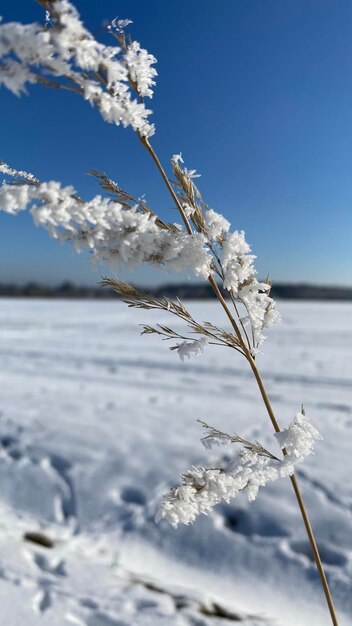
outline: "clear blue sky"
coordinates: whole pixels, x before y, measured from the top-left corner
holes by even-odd
[[[176,3],[161,0],[107,0],[103,2],[79,0],[75,3],[89,28],[97,34],[104,19],[129,17],[134,21],[131,32],[158,60],[158,84],[152,104],[157,131],[153,142],[164,162],[174,153],[182,151],[188,166],[196,168],[202,175],[199,184],[207,203],[231,220],[235,228],[244,228],[258,258],[258,270],[261,275],[269,274],[273,280],[306,281],[324,284],[352,284],[352,1],[346,0],[180,0]],[[132,131],[105,124],[98,113],[77,96],[34,86],[29,96],[15,97],[2,88],[0,110],[1,158],[19,168],[29,170],[44,180],[54,179],[74,184],[79,193],[87,197],[97,192],[95,182],[84,175],[92,167],[104,171],[137,196],[145,193],[150,204],[164,217],[174,220],[170,201],[151,162]],[[0,282],[30,280],[57,283],[67,279],[86,284],[94,284],[107,269],[91,267],[85,256],[78,257],[67,247],[62,247],[34,226],[26,214],[16,218],[0,214]],[[42,18],[41,8],[33,1],[6,2],[1,10],[4,20],[31,21]],[[163,282],[170,279],[168,275],[146,269],[129,277],[139,282]]]

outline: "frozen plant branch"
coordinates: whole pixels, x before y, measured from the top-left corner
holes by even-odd
[[[162,336],[166,339],[180,339],[185,340],[181,343],[171,347],[171,350],[177,350],[182,361],[188,358],[192,355],[198,356],[203,352],[204,346],[208,343],[230,347],[239,351],[243,354],[240,343],[237,337],[231,333],[220,328],[209,322],[197,322],[179,299],[173,301],[165,297],[160,299],[141,292],[131,285],[125,282],[114,279],[106,278],[100,283],[104,286],[112,287],[123,299],[123,300],[129,307],[150,310],[159,310],[167,312],[177,317],[186,323],[191,332],[203,336],[200,340],[193,340],[164,325],[159,324],[154,327],[149,325],[143,326],[142,334],[156,334]]]
[[[201,440],[207,449],[214,445],[226,445],[236,443],[242,444],[242,448],[233,461],[226,469],[197,467],[193,467],[181,474],[181,484],[167,494],[157,515],[158,520],[165,519],[176,528],[181,523],[188,524],[194,521],[201,514],[208,514],[221,500],[228,502],[242,492],[246,493],[249,501],[254,501],[260,488],[280,477],[293,476],[296,464],[302,462],[308,455],[313,453],[315,441],[321,439],[320,434],[310,423],[304,413],[298,413],[288,428],[280,433],[279,442],[281,447],[286,449],[286,453],[282,461],[257,442],[252,443],[237,435],[230,435],[210,426],[204,422],[200,421],[207,433]]]
[[[201,442],[206,449],[210,449],[215,446],[228,445],[234,443],[238,443],[242,444],[244,449],[261,456],[265,456],[272,460],[281,461],[274,455],[257,442],[251,443],[235,433],[231,435],[210,426],[205,422],[201,420],[197,420],[203,427],[206,431],[207,434],[201,438]]]
[[[180,231],[180,227],[174,224],[166,223],[159,218],[155,213],[147,204],[144,198],[135,199],[131,194],[124,190],[114,181],[107,176],[107,175],[96,170],[92,170],[88,173],[97,179],[101,187],[125,209],[137,208],[151,217],[155,217],[155,223],[161,228],[176,233]]]
[[[45,228],[51,236],[63,243],[70,241],[77,251],[89,250],[96,259],[114,264],[123,263],[133,267],[148,262],[158,267],[165,266],[176,271],[188,271],[205,278],[210,272],[211,259],[205,245],[204,237],[198,233],[191,235],[184,232],[181,226],[170,228],[142,203],[132,203],[132,196],[127,196],[126,192],[118,191],[122,202],[97,195],[87,203],[79,197],[72,186],[63,187],[59,182],[41,182],[30,174],[25,175],[3,163],[0,170],[5,174],[17,177],[15,181],[0,186],[0,210],[15,215],[24,210],[29,209],[35,224]]]
[[[4,161],[0,161],[0,173],[13,177],[15,179],[14,182],[16,184],[21,184],[25,183],[35,185],[37,185],[41,182],[33,176],[33,174],[23,171],[19,171],[11,167],[6,163]]]
[[[98,109],[104,120],[117,125],[130,126],[144,137],[150,137],[154,132],[154,125],[149,122],[150,110],[146,108],[141,98],[152,97],[157,73],[153,66],[156,62],[155,58],[142,48],[138,42],[128,41],[123,47],[107,46],[98,42],[82,23],[74,6],[66,0],[58,0],[54,2],[42,0],[40,4],[50,13],[50,24],[47,19],[45,25],[35,23],[24,25],[14,22],[0,25],[0,82],[15,94],[26,93],[28,85],[38,83],[58,89],[68,89],[76,92]],[[134,99],[135,91],[139,94]]]

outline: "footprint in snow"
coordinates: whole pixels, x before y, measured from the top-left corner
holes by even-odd
[[[52,606],[52,603],[51,594],[49,590],[40,590],[38,594],[35,597],[33,602],[34,608],[37,612],[42,613]]]
[[[146,498],[143,492],[139,489],[133,486],[127,486],[121,490],[121,499],[126,503],[142,506],[146,505]]]
[[[43,508],[42,515],[49,517],[53,515],[57,522],[76,522],[76,499],[74,485],[70,475],[71,465],[65,458],[55,454],[48,455],[46,451],[35,445],[26,443],[20,435],[21,428],[13,429],[9,432],[0,435],[0,449],[4,454],[4,460],[8,465],[7,469],[13,477],[21,482],[21,489],[16,493],[10,491],[5,497],[11,506],[14,504],[14,496],[16,495],[15,504],[19,507],[28,505],[27,491],[24,485],[28,484],[28,489],[35,483],[38,491],[46,489],[46,497],[38,501],[39,506]],[[23,471],[25,466],[29,468],[28,472]],[[23,479],[19,477],[22,471]],[[50,511],[50,504],[53,505]]]
[[[7,453],[8,457],[10,457],[14,460],[20,460],[23,455],[22,449],[21,451],[19,440],[14,436],[10,434],[7,434],[0,437],[0,444],[3,450]]]
[[[34,565],[39,569],[41,573],[49,574],[56,577],[63,577],[67,576],[67,574],[64,560],[50,559],[45,556],[45,555],[38,552],[30,553],[27,552],[27,554]]]
[[[239,509],[231,507],[223,507],[221,512],[221,507],[217,519],[217,525],[233,532],[241,534],[247,537],[252,537],[256,536],[266,538],[283,537],[287,537],[288,533],[278,520],[273,519],[272,515],[268,514],[261,510],[260,515],[256,515],[243,509]]]
[[[96,602],[90,598],[84,598],[80,601],[80,605],[83,607],[90,609],[94,609],[94,610],[98,609],[98,605],[97,602]]]
[[[87,618],[86,621],[87,626],[130,626],[126,622],[113,618],[106,614],[101,612],[97,612]]]
[[[71,614],[66,615],[68,621],[76,626],[131,626],[125,622],[118,619],[114,618],[103,612],[98,611],[85,617],[78,616]]]

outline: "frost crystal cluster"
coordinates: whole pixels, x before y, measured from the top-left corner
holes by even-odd
[[[251,444],[236,435],[231,436],[206,426],[210,432],[202,441],[207,449],[213,445],[224,445],[239,442],[244,443],[243,448],[233,462],[226,470],[217,468],[194,467],[182,474],[182,484],[170,492],[165,498],[157,517],[158,520],[163,518],[176,528],[181,523],[188,524],[193,521],[201,514],[208,514],[211,509],[222,500],[228,502],[241,491],[245,491],[250,501],[255,499],[260,488],[280,477],[293,475],[296,464],[303,461],[308,455],[313,453],[315,441],[321,439],[320,435],[308,420],[303,411],[296,415],[293,421],[287,429],[275,435],[281,447],[285,452],[283,459],[279,460],[258,443]]]
[[[198,276],[205,278],[209,275],[211,259],[205,245],[205,238],[199,232],[189,236],[179,227],[174,226],[172,230],[159,227],[156,216],[141,211],[138,205],[127,208],[119,203],[98,195],[88,202],[81,200],[71,186],[63,187],[57,182],[40,183],[34,177],[24,172],[19,173],[3,163],[0,167],[0,171],[10,175],[19,174],[27,180],[31,180],[33,184],[3,184],[0,188],[0,209],[11,214],[15,214],[30,207],[30,211],[36,224],[45,228],[51,236],[64,243],[70,241],[77,251],[87,249],[91,251],[96,259],[111,262],[121,261],[131,266],[139,265],[145,262],[166,266],[177,271],[192,271]]]
[[[252,340],[250,348],[252,356],[256,353],[265,338],[262,333],[263,329],[279,322],[281,318],[275,307],[275,303],[270,296],[270,283],[258,281],[254,264],[255,256],[251,254],[251,249],[245,239],[245,235],[243,231],[230,232],[230,224],[224,217],[208,207],[203,201],[199,191],[193,180],[199,177],[195,170],[189,170],[183,167],[183,159],[181,154],[173,156],[172,162],[180,200],[187,218],[192,222],[196,230],[203,233],[207,237],[209,246],[213,253],[216,272],[222,281],[224,289],[230,292],[232,299],[243,304],[247,313],[241,320],[243,326],[249,325],[252,332]]]
[[[189,341],[184,341],[176,347],[181,361],[184,361],[186,358],[189,359],[193,356],[199,356],[203,354],[204,348],[208,341],[206,336],[199,340]]]
[[[110,29],[121,46],[107,46],[96,41],[92,34],[84,26],[75,7],[66,0],[58,0],[50,3],[50,21],[46,21],[45,29],[39,22],[25,25],[16,22],[0,24],[0,83],[17,95],[26,92],[27,85],[33,83],[42,83],[50,87],[59,87],[77,92],[98,109],[105,121],[119,125],[130,126],[143,137],[150,137],[154,132],[154,127],[148,120],[151,111],[146,108],[143,101],[143,97],[152,97],[156,71],[153,66],[157,60],[140,46],[139,42],[127,42],[123,32],[123,26],[128,24],[129,20],[120,21],[120,32],[116,34]],[[43,6],[49,6],[48,2],[42,1]]]
[[[321,438],[320,434],[307,419],[303,407],[302,411],[296,415],[293,421],[288,428],[274,435],[282,449],[285,449],[287,453],[284,460],[287,468],[290,468],[290,463],[294,466],[295,463],[301,462],[309,455],[313,453],[314,445],[314,441]],[[288,474],[294,473],[292,469],[292,472],[288,470]]]
[[[256,257],[252,255],[250,247],[246,241],[244,232],[235,231],[224,238],[223,244],[222,265],[224,272],[224,288],[231,292],[233,296],[245,305],[254,335],[254,350],[263,342],[264,338],[262,334],[262,330],[280,321],[280,316],[275,307],[275,303],[269,294],[270,290],[270,284],[265,282],[258,282],[256,275],[257,273],[254,267],[253,263]]]

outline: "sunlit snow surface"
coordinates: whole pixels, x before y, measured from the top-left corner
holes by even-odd
[[[277,451],[272,429],[245,361],[232,350],[207,345],[203,357],[182,363],[166,343],[150,336],[140,338],[138,324],[159,321],[172,325],[168,315],[129,310],[118,302],[0,300],[0,605],[1,621],[8,626],[66,626],[224,626],[236,622],[248,626],[327,626],[330,622],[289,480],[281,480],[266,487],[252,505],[242,496],[192,525],[175,530],[164,523],[157,526],[153,520],[163,493],[179,480],[179,472],[193,464],[205,463],[230,450],[206,452],[199,442],[200,430],[196,417]],[[298,474],[340,616],[340,626],[352,624],[352,304],[286,302],[278,304],[285,323],[271,331],[258,360],[280,424],[287,426],[302,404],[324,437]],[[190,303],[191,312],[201,320],[227,324],[217,303]],[[39,530],[55,541],[55,547],[49,550],[23,540],[24,532]]]

